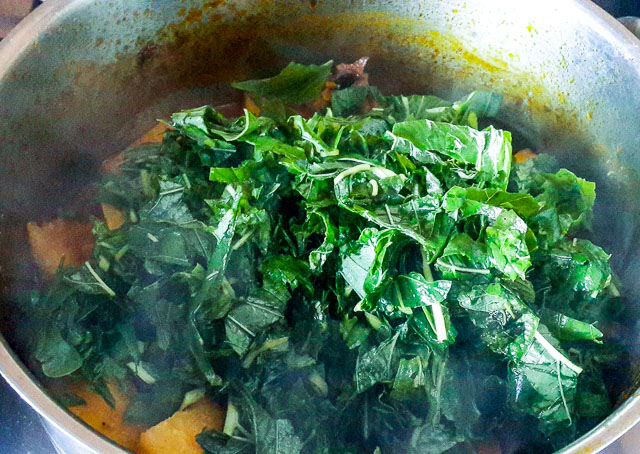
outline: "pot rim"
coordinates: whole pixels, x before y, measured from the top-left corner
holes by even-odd
[[[125,450],[86,425],[53,400],[46,391],[13,351],[4,337],[0,333],[0,374],[20,396],[31,407],[45,420],[67,436],[84,445],[86,449],[97,454],[126,454]],[[31,13],[10,32],[0,44],[0,61],[5,62],[0,68],[0,82],[6,73],[38,39],[42,30],[46,30],[62,16],[68,14],[74,9],[78,9],[90,0],[49,0]],[[640,388],[617,409],[596,427],[571,444],[555,454],[574,454],[599,451],[616,441],[640,421]],[[626,59],[640,61],[640,41],[619,22],[590,0],[570,0],[577,9],[581,10],[587,21],[585,25],[604,37],[618,49]],[[640,74],[640,63],[636,69]]]

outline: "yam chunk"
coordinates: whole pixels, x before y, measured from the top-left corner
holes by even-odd
[[[525,162],[530,159],[537,157],[537,154],[531,151],[531,150],[527,148],[519,151],[515,154],[515,162],[517,163],[521,163]]]
[[[261,112],[261,110],[257,104],[255,102],[251,96],[245,93],[244,98],[244,107],[255,116],[259,116]]]
[[[157,143],[162,142],[164,133],[167,130],[171,128],[163,123],[159,123],[151,129],[143,136],[134,142],[131,146],[136,146],[147,143]],[[102,163],[102,171],[107,174],[115,173],[119,172],[119,168],[124,161],[125,153],[121,152],[108,158]]]
[[[94,429],[112,440],[129,451],[137,452],[139,448],[139,441],[142,430],[132,426],[125,425],[123,422],[123,416],[129,404],[129,399],[115,386],[109,384],[109,389],[115,400],[116,404],[116,409],[112,408],[97,394],[90,390],[85,386],[73,390],[75,394],[85,400],[86,404],[69,408],[70,411]]]
[[[170,127],[163,123],[159,123],[151,129],[143,136],[132,144],[132,146],[136,146],[147,143],[157,143],[162,142],[164,134]]]
[[[29,242],[36,264],[45,274],[51,276],[55,273],[63,257],[65,265],[80,265],[87,261],[92,251],[95,242],[92,232],[92,224],[64,219],[57,219],[44,224],[28,223],[27,228]]]
[[[113,155],[105,160],[102,164],[102,172],[106,174],[114,174],[120,172],[120,167],[124,162],[125,156],[124,152],[120,152],[120,153]]]
[[[162,454],[166,453],[177,454],[202,454],[203,450],[196,441],[196,435],[207,429],[222,430],[224,422],[224,410],[213,403],[206,397],[196,403],[176,413],[169,418],[144,432],[141,437],[139,454]]]
[[[123,212],[115,207],[109,204],[102,203],[101,206],[106,224],[109,230],[115,230],[120,228],[124,224],[125,220],[125,216]]]

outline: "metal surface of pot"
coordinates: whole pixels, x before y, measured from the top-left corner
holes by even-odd
[[[56,404],[12,351],[22,351],[10,302],[30,275],[24,267],[28,253],[20,232],[26,221],[48,218],[96,177],[100,162],[109,154],[123,148],[160,118],[176,110],[235,96],[224,85],[231,80],[269,75],[291,60],[307,63],[371,56],[371,81],[389,91],[433,93],[449,98],[483,86],[505,94],[505,106],[500,121],[530,146],[557,154],[565,166],[598,183],[599,194],[593,235],[614,255],[613,264],[633,302],[639,294],[640,254],[635,171],[640,170],[637,142],[640,125],[640,43],[624,27],[586,0],[519,2],[508,0],[465,1],[461,0],[288,0],[182,1],[138,0],[49,0],[0,43],[0,212],[6,215],[0,226],[2,258],[2,331],[5,337],[0,344],[0,371],[22,397],[41,414],[55,443],[66,453],[120,453],[124,451],[92,432]],[[565,453],[596,452],[618,438],[640,419],[640,394],[636,392],[601,425],[561,452]],[[629,336],[630,351],[637,353],[635,336]]]

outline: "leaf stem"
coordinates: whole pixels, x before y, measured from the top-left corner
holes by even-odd
[[[372,188],[372,190],[371,197],[375,197],[378,195],[379,191],[379,187],[377,182],[375,179],[371,179],[370,178],[369,183]]]
[[[344,131],[346,127],[346,125],[343,125],[339,130],[336,136],[332,149],[334,150],[338,150],[339,143]]]
[[[536,330],[534,337],[549,354],[557,361],[562,363],[572,370],[578,374],[582,373],[583,369],[573,363],[560,352],[548,341],[544,337],[540,332]]]
[[[245,326],[230,315],[228,315],[227,318],[252,337],[254,337],[257,335],[256,334],[252,332],[249,328],[245,327]]]
[[[230,137],[224,138],[229,142],[239,139],[241,137],[248,131],[250,123],[250,117],[249,112],[245,107],[244,111],[244,115],[245,123],[243,129],[236,135],[232,137]]]
[[[426,306],[422,306],[422,310],[429,325],[434,332],[436,332],[436,329],[435,322],[432,315],[428,310]]]
[[[343,171],[337,175],[334,179],[334,184],[338,184],[345,178],[351,175],[371,169],[371,164],[359,164]]]
[[[432,282],[434,281],[430,266],[427,257],[423,247],[420,249],[422,261],[423,275],[426,281],[428,282]]]
[[[386,203],[385,205],[385,209],[391,225],[395,225],[395,222],[392,216],[389,206]]]
[[[89,263],[90,262],[85,262],[85,265],[91,274],[95,279],[101,288],[103,288],[108,295],[112,297],[116,297],[116,294],[100,277]]]
[[[612,282],[611,282],[609,286],[610,291],[613,297],[618,297],[620,296],[620,293],[616,285]]]
[[[447,331],[442,308],[441,303],[437,302],[432,305],[432,310],[434,319],[436,336],[439,342],[443,342],[447,340]]]
[[[439,261],[438,264],[454,271],[458,271],[463,272],[487,275],[491,273],[491,271],[486,269],[480,269],[460,267],[453,265],[445,263],[446,262]]]
[[[224,423],[223,433],[229,436],[233,436],[234,431],[238,426],[239,420],[239,416],[238,412],[236,408],[231,401],[228,401],[227,407],[227,411]]]
[[[241,247],[248,241],[253,234],[253,230],[251,230],[244,235],[232,246],[231,250],[234,251],[238,250]]]
[[[273,310],[271,310],[268,306],[261,304],[254,303],[250,301],[245,301],[246,304],[251,306],[268,313],[282,319],[285,317],[281,314]]]
[[[179,187],[170,190],[164,191],[159,193],[159,196],[163,196],[175,193],[184,191],[185,188],[183,187]]]
[[[572,425],[572,419],[571,414],[568,407],[564,393],[562,382],[561,373],[561,366],[559,361],[556,361],[557,369],[557,374],[559,386],[559,389],[564,408],[567,414],[569,421],[568,427]]]

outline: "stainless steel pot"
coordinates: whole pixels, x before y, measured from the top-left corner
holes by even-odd
[[[634,302],[638,300],[640,267],[637,189],[640,154],[637,147],[640,122],[640,43],[627,30],[588,1],[438,0],[228,0],[49,0],[0,43],[0,210],[5,216],[2,227],[2,330],[6,338],[0,341],[0,372],[43,419],[55,443],[66,453],[122,453],[120,449],[90,430],[54,403],[16,355],[21,345],[11,300],[30,275],[21,227],[26,221],[46,218],[96,176],[99,162],[110,152],[118,151],[170,111],[234,96],[223,84],[231,80],[270,74],[289,61],[316,62],[371,56],[371,81],[393,92],[429,92],[450,98],[483,86],[505,94],[505,107],[501,121],[532,146],[559,154],[565,165],[598,182],[599,198],[594,233],[614,256],[614,264]],[[640,393],[635,392],[605,421],[562,453],[595,452],[613,442],[640,420]],[[635,356],[637,339],[631,330],[627,340]]]

